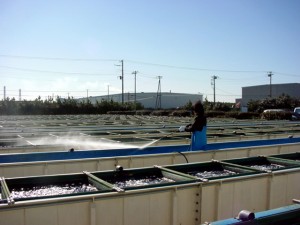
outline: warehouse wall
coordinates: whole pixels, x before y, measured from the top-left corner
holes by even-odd
[[[161,95],[161,108],[164,109],[181,107],[188,103],[189,101],[193,102],[198,101],[198,100],[203,101],[203,96],[198,94],[173,93],[167,92],[162,92]],[[156,108],[156,104],[157,94],[156,92],[151,92],[145,93],[141,92],[143,93],[138,93],[136,94],[136,98],[137,102],[141,103],[145,108]],[[95,105],[96,101],[107,100],[107,99],[112,100],[116,102],[122,102],[122,94],[113,94],[115,95],[90,97],[90,101]],[[133,93],[124,93],[124,101],[127,102],[134,102],[135,98],[135,94]]]
[[[260,85],[256,86],[242,87],[242,106],[247,106],[247,103],[251,100],[259,100],[264,99],[268,97],[270,97],[270,85]],[[300,84],[298,83],[289,83],[287,84],[273,84],[271,85],[272,91],[272,97],[277,97],[283,94],[288,95],[291,97],[296,98],[300,98]]]

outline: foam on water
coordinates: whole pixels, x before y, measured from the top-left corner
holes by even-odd
[[[256,165],[252,165],[249,167],[255,168],[261,170],[273,170],[278,169],[286,167],[285,166],[277,164],[275,164],[271,163],[273,164],[268,164],[260,165],[262,164]]]
[[[90,184],[68,184],[64,185],[53,185],[37,186],[29,188],[24,188],[12,189],[11,193],[11,197],[15,199],[19,199],[37,197],[49,196],[58,195],[74,194],[79,193],[90,192],[97,191],[97,188],[93,186]]]
[[[118,187],[120,188],[133,187],[150,185],[167,183],[174,182],[175,182],[174,180],[164,177],[150,176],[146,176],[148,177],[137,179],[131,179],[119,181],[114,182],[113,185]]]
[[[239,173],[237,173],[233,171],[228,170],[224,169],[226,170],[217,170],[203,171],[199,172],[201,171],[195,171],[189,172],[187,173],[193,176],[195,176],[199,178],[203,178],[205,179],[214,177],[227,176],[238,174]]]

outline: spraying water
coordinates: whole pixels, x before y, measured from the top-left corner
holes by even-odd
[[[36,145],[28,140],[26,140],[23,136],[19,135],[17,135],[18,137],[25,140],[25,143],[26,141],[29,145],[36,146]]]
[[[142,150],[152,145],[160,140],[161,139],[158,139],[154,140],[139,147],[139,150]]]
[[[173,135],[174,132],[172,132],[160,138],[154,140],[146,144],[139,147],[140,150],[142,150],[152,145],[157,142],[162,140],[162,139],[170,136]]]
[[[36,146],[41,145],[53,145],[62,146],[65,148],[79,150],[91,150],[112,149],[129,148],[133,148],[137,146],[123,143],[103,138],[97,138],[87,135],[70,135],[58,136],[53,134],[49,134],[49,136],[34,140],[28,141],[26,141],[26,142]]]

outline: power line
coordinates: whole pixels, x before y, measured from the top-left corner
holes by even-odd
[[[230,70],[212,69],[203,68],[189,67],[177,66],[164,64],[160,64],[144,62],[131,60],[126,60],[126,62],[138,64],[141,64],[153,66],[165,67],[177,69],[190,70],[202,71],[217,72],[232,72],[249,73],[264,73],[268,71],[262,71],[238,70]]]
[[[1,75],[1,78],[12,79],[19,79],[17,80],[23,79],[27,80],[29,79],[22,76],[17,76],[19,75],[15,76],[7,76]],[[49,82],[54,81],[56,80],[50,79],[45,79],[41,77],[36,77],[34,78],[30,78],[30,80],[40,80]]]
[[[156,78],[158,77],[147,74],[139,72],[140,75],[138,76],[152,79],[158,79]]]
[[[219,88],[216,88],[216,90],[218,90],[228,94],[229,95],[234,96],[237,95],[230,92],[226,91],[225,91]]]
[[[38,90],[32,91],[34,90],[22,90],[22,92],[30,93],[43,92],[56,92],[60,93],[69,92],[75,93],[73,92],[78,93],[86,93],[86,90],[82,91],[78,91],[64,90]],[[89,92],[97,93],[98,92],[105,92],[106,94],[106,91],[101,91],[89,90]],[[11,89],[13,90],[5,90],[7,91],[12,92],[16,92],[19,90],[15,90]]]
[[[47,73],[65,74],[68,75],[80,75],[97,76],[113,76],[116,74],[106,74],[94,73],[90,73],[74,72],[66,72],[54,71],[42,70],[30,69],[26,68],[22,68],[6,66],[0,66],[0,68],[12,69],[22,71],[30,72]]]
[[[130,63],[147,65],[151,66],[155,66],[171,68],[177,69],[190,70],[202,71],[215,72],[223,72],[242,73],[266,73],[270,71],[266,70],[234,70],[216,69],[200,68],[194,67],[174,66],[175,65],[162,64],[146,62],[133,60],[126,60],[126,62]],[[9,58],[15,58],[35,60],[44,60],[65,61],[93,61],[97,62],[101,61],[116,62],[121,61],[117,59],[94,58],[75,58],[59,57],[55,57],[33,56],[11,55],[4,54],[0,54],[0,57]],[[274,73],[286,76],[289,76],[300,77],[300,75],[298,74],[292,74],[280,72],[273,71]]]
[[[109,59],[91,58],[74,58],[56,57],[51,57],[33,56],[29,56],[11,55],[7,55],[1,54],[0,57],[11,58],[29,59],[32,60],[46,60],[63,61],[120,61],[116,59]]]
[[[175,66],[174,65],[162,64],[152,63],[139,61],[131,60],[126,60],[126,62],[130,63],[147,65],[154,66],[164,67],[177,69],[188,70],[204,71],[213,72],[240,73],[265,73],[270,71],[264,70],[233,70],[215,69],[201,68],[193,67]],[[298,74],[291,74],[279,72],[274,71],[274,73],[282,75],[289,76],[300,77],[300,75]]]
[[[283,73],[274,71],[274,73],[285,76],[299,77],[300,77],[300,75],[294,74]]]
[[[238,82],[248,80],[253,81],[255,78],[255,80],[260,79],[265,79],[260,75],[262,74],[260,74],[255,76],[251,75],[251,77],[241,76],[238,78],[223,78],[225,77],[219,78],[219,79],[223,81]]]

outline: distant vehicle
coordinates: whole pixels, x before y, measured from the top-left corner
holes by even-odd
[[[285,110],[281,109],[267,109],[262,112],[264,113],[270,113],[281,112],[285,112]]]
[[[292,120],[300,120],[300,107],[296,107],[294,110],[293,114],[292,115]]]
[[[291,110],[281,109],[267,109],[263,111],[262,116],[263,119],[272,120],[276,120],[278,119],[283,120],[281,119],[290,120],[294,118],[292,118],[293,112]]]

